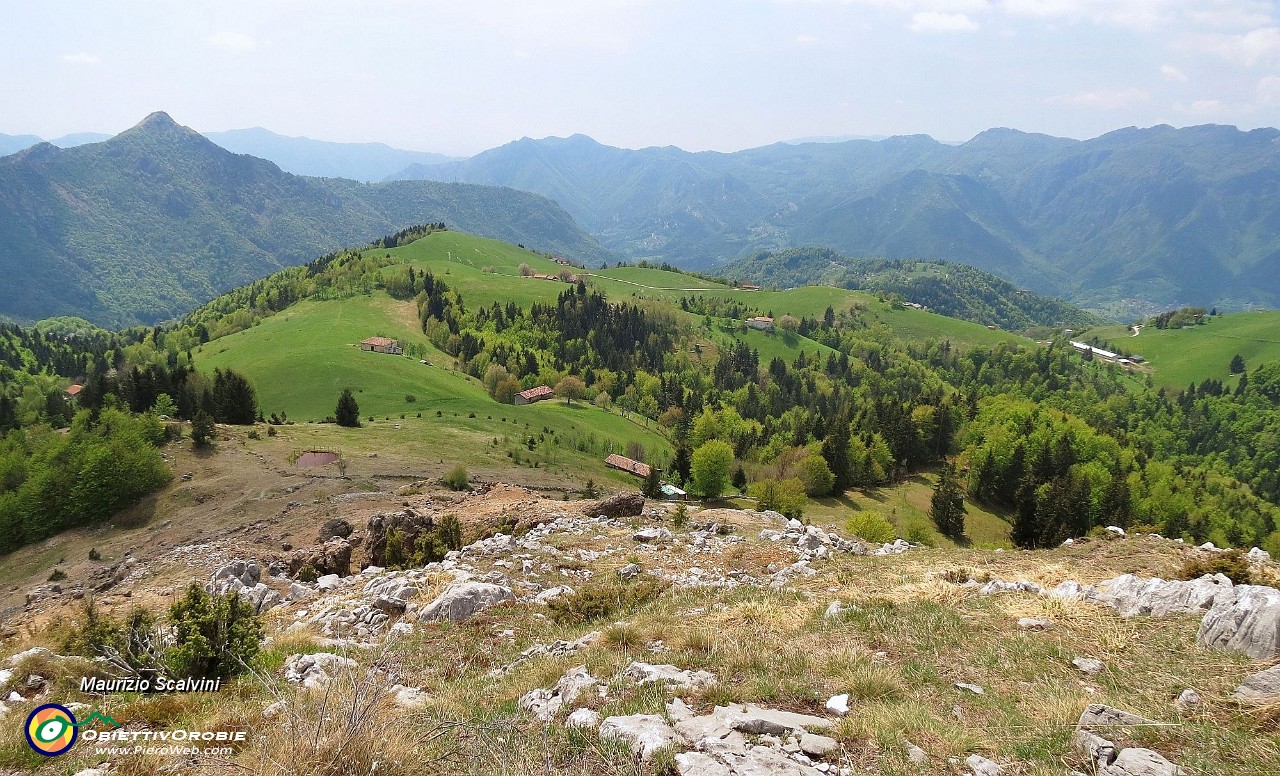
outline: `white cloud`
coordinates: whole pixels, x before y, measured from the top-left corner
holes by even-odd
[[[1260,80],[1256,88],[1255,104],[1261,106],[1280,106],[1280,76],[1267,76]]]
[[[100,64],[101,61],[99,57],[85,52],[70,54],[65,54],[61,56],[61,62],[72,64],[93,65]]]
[[[1115,90],[1084,90],[1071,95],[1060,95],[1047,99],[1051,103],[1069,105],[1085,108],[1105,110],[1119,109],[1146,102],[1150,100],[1150,94],[1142,89],[1130,88]]]
[[[1167,64],[1163,64],[1160,69],[1161,73],[1167,80],[1185,83],[1189,80],[1188,76],[1179,68],[1175,66]]]
[[[934,11],[921,11],[913,15],[909,28],[916,32],[968,32],[978,30],[980,26],[964,13],[946,13]]]
[[[811,45],[817,43],[819,39],[815,36],[804,34],[796,36],[794,40],[797,44],[805,46]]]
[[[205,41],[214,47],[232,51],[251,51],[257,47],[257,41],[247,34],[235,32],[219,32],[207,37]]]
[[[1215,99],[1193,101],[1187,110],[1191,113],[1203,115],[1220,113],[1226,109],[1226,105],[1222,101]]]

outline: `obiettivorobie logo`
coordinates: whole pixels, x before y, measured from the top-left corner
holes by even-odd
[[[68,751],[77,741],[80,727],[86,726],[96,721],[100,721],[113,727],[120,727],[115,720],[96,711],[92,712],[83,722],[78,722],[70,709],[58,704],[44,704],[33,710],[27,719],[25,730],[27,740],[32,749],[38,753],[50,757],[60,755]]]

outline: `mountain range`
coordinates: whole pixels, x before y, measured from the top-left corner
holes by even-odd
[[[220,146],[235,153],[247,154],[274,162],[283,170],[297,175],[344,178],[368,182],[381,181],[412,165],[444,163],[460,159],[441,154],[400,149],[381,143],[342,143],[281,135],[259,127],[218,132],[204,132],[204,136]],[[37,135],[21,135],[15,136],[0,134],[0,157],[45,142]],[[48,141],[61,149],[109,140],[112,135],[97,133],[76,133]]]
[[[605,146],[585,136],[519,140],[460,162],[409,167],[393,177],[509,186],[542,194],[558,202],[609,249],[626,257],[660,260],[702,270],[764,250],[819,245],[858,257],[942,259],[992,271],[1038,292],[1061,295],[1099,311],[1121,316],[1181,304],[1228,307],[1280,304],[1280,130],[1208,126],[1127,128],[1084,141],[992,128],[961,145],[945,144],[923,135],[828,143],[778,144],[733,153],[689,152],[669,146],[630,150]]]
[[[608,254],[557,205],[540,196],[504,188],[424,181],[367,184],[343,179],[298,177],[268,161],[231,152],[158,112],[132,128],[108,140],[64,150],[44,142],[0,159],[0,272],[7,281],[0,288],[0,315],[24,321],[58,315],[76,315],[107,325],[149,324],[182,314],[224,290],[348,245],[364,243],[414,224],[440,222],[472,232],[590,260]]]

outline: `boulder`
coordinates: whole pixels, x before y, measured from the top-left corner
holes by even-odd
[[[324,544],[330,539],[335,537],[343,539],[349,538],[353,532],[353,527],[349,522],[341,518],[331,518],[323,523],[319,531],[317,539],[317,543]]]
[[[1197,638],[1201,645],[1238,651],[1260,660],[1272,660],[1280,655],[1280,589],[1255,585],[1240,585],[1233,588],[1228,595],[1219,596],[1208,613],[1203,617]]]
[[[1002,771],[1001,766],[995,762],[987,758],[974,754],[967,758],[966,763],[971,770],[974,776],[999,776]]]
[[[1237,700],[1250,703],[1266,704],[1280,701],[1280,664],[1265,670],[1248,675],[1233,693],[1232,697]]]
[[[329,575],[348,576],[350,572],[353,546],[347,539],[340,537],[332,537],[319,544],[294,550],[287,560],[288,574],[296,577],[300,570],[309,565],[320,575]]]
[[[636,532],[632,537],[635,541],[644,543],[670,541],[672,538],[672,533],[667,529],[660,527],[649,527]]]
[[[424,608],[420,614],[420,619],[433,620],[446,619],[457,622],[465,620],[480,611],[496,604],[513,601],[515,597],[509,588],[487,583],[470,581],[453,583],[439,596]]]
[[[677,772],[682,776],[733,776],[733,772],[726,766],[709,755],[697,752],[687,752],[676,755]]]
[[[633,752],[637,754],[645,761],[649,760],[658,749],[675,744],[678,738],[676,733],[660,715],[637,714],[624,716],[612,716],[605,719],[598,730],[601,739],[610,738],[621,739],[630,743]]]
[[[1120,751],[1112,763],[1098,771],[1099,776],[1186,776],[1186,771],[1152,750],[1143,748],[1125,748]]]
[[[643,512],[645,497],[639,493],[627,493],[616,495],[587,505],[580,512],[590,517],[602,516],[613,518],[640,516]]]
[[[833,720],[811,715],[765,708],[750,704],[733,704],[722,715],[730,728],[745,733],[781,735],[791,733],[804,733],[814,729],[828,729],[834,726]]]
[[[435,530],[434,516],[427,514],[420,514],[410,508],[399,512],[378,513],[368,520],[365,543],[367,558],[367,565],[387,566],[386,549],[387,536],[393,530],[398,532],[406,548],[414,548],[420,534]]]
[[[799,745],[802,751],[807,755],[814,758],[822,758],[837,748],[839,744],[835,739],[825,736],[806,733],[800,736]]]

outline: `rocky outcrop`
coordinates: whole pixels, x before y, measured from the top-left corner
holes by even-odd
[[[1232,697],[1237,700],[1249,703],[1263,704],[1280,702],[1280,664],[1268,669],[1248,675],[1242,683],[1234,692]]]
[[[358,665],[354,660],[332,653],[315,653],[313,654],[295,654],[286,659],[284,666],[284,676],[287,681],[300,684],[306,689],[315,689],[324,687],[339,673],[355,669]]]
[[[614,519],[624,517],[640,516],[643,512],[645,501],[643,494],[635,493],[620,494],[595,502],[581,509],[581,513],[590,517],[602,516]]]
[[[435,530],[435,524],[433,516],[429,514],[421,514],[410,508],[398,512],[379,513],[370,518],[367,524],[367,535],[365,539],[367,558],[367,565],[387,566],[386,547],[388,534],[393,531],[398,533],[405,548],[413,549],[420,534]]]
[[[1072,740],[1072,748],[1076,755],[1087,760],[1098,776],[1186,776],[1186,771],[1169,761],[1153,750],[1135,747],[1123,748],[1102,735],[1113,736],[1127,726],[1151,724],[1151,720],[1101,704],[1091,704],[1083,712]]]
[[[571,707],[575,700],[583,693],[598,685],[599,681],[588,672],[584,664],[566,672],[553,688],[538,688],[527,693],[518,700],[517,705],[541,721],[549,723],[561,709]]]
[[[1213,607],[1203,618],[1197,639],[1201,645],[1238,651],[1260,660],[1270,660],[1280,656],[1280,589],[1254,585],[1240,585],[1231,589],[1228,595],[1219,596]]]
[[[639,684],[662,683],[684,688],[701,688],[716,683],[716,676],[706,671],[697,671],[681,670],[670,664],[650,664],[639,662],[632,662],[623,672],[624,676],[633,680]]]
[[[468,619],[476,613],[496,604],[514,601],[515,597],[512,591],[508,588],[493,584],[471,581],[454,583],[420,612],[420,619],[433,620],[445,619],[458,622]]]
[[[342,577],[350,575],[353,546],[346,538],[335,536],[329,538],[320,544],[294,550],[287,560],[289,575],[296,577],[301,569],[309,565],[318,575],[323,576],[332,574]]]
[[[624,715],[605,718],[599,729],[598,733],[601,739],[611,738],[624,740],[631,744],[632,751],[647,762],[657,750],[677,743],[677,735],[662,716],[649,714]]]
[[[283,602],[280,594],[261,582],[261,567],[256,561],[236,560],[220,568],[213,574],[210,582],[205,585],[205,591],[215,595],[236,594],[251,604],[257,613],[264,612]]]

